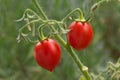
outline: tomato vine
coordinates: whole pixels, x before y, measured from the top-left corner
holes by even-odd
[[[46,41],[46,38],[48,41],[50,37],[53,36],[54,36],[54,37],[68,52],[71,56],[74,61],[75,62],[82,73],[83,75],[81,79],[82,80],[92,80],[90,73],[88,72],[88,68],[85,66],[84,65],[78,57],[74,50],[72,48],[73,46],[71,45],[69,40],[67,41],[66,41],[59,35],[61,34],[65,34],[70,32],[71,30],[72,29],[67,29],[63,28],[66,27],[66,23],[67,19],[76,13],[78,13],[78,19],[74,19],[74,21],[83,23],[87,24],[85,23],[90,20],[86,20],[85,19],[83,15],[83,13],[80,8],[77,8],[72,11],[64,17],[61,21],[53,20],[48,19],[48,18],[45,14],[41,7],[36,0],[32,0],[35,6],[38,10],[41,16],[41,17],[34,11],[30,9],[26,9],[21,19],[15,21],[20,21],[24,20],[26,23],[24,26],[19,29],[19,33],[17,39],[19,43],[22,40],[20,39],[24,39],[28,41],[33,43],[40,42],[39,45],[42,42]],[[37,57],[37,60],[35,56],[36,61],[39,63],[37,64],[39,64],[46,69],[50,71],[52,71],[54,67],[55,67],[59,60],[59,57],[53,66],[48,67],[48,66],[49,63],[43,61],[44,59],[42,61],[45,63],[41,63],[41,61],[42,60],[38,59],[40,57]],[[87,41],[88,37],[89,36],[90,36],[87,46],[85,43],[84,45],[86,46],[83,48],[86,48],[90,42],[92,37],[92,35],[91,37],[92,33],[91,28],[90,29],[90,31],[91,35],[88,35],[87,31],[83,34],[81,39],[83,39],[82,41],[79,39],[80,43],[81,42],[87,43],[83,41],[84,39],[84,37],[87,37],[85,38]],[[33,34],[36,34],[35,31],[36,26],[37,28],[37,35],[32,35],[36,37],[37,36],[36,40],[33,40],[29,38],[29,35],[32,36],[28,33],[24,33],[23,29],[24,30],[26,27],[29,32],[33,31]],[[48,36],[44,36],[42,29],[46,27],[46,26],[49,27],[49,28],[51,31]],[[99,4],[103,2],[104,1],[106,0],[103,0],[93,6],[91,11],[93,11],[98,5]],[[40,51],[35,52],[35,55],[39,56],[40,54],[41,56],[41,51],[45,52],[44,51],[46,50],[41,50],[39,47]],[[57,25],[57,26],[60,30],[61,31],[56,30],[55,25]],[[46,49],[46,47],[41,47],[44,49]],[[54,54],[54,50],[49,50],[52,51]],[[54,61],[55,60],[51,59],[53,62],[54,64]],[[80,32],[78,30],[76,34]],[[81,50],[81,44],[79,49]],[[87,35],[88,36],[83,36],[86,35],[87,32]],[[80,26],[76,25],[74,26],[78,26],[78,27]],[[82,26],[80,27],[84,27],[86,26]],[[53,41],[53,43],[57,43],[55,42]],[[59,50],[58,53],[59,54],[60,54]],[[37,26],[35,25],[36,23],[37,25]],[[89,28],[90,26],[88,24]],[[49,41],[48,44],[50,44]],[[51,56],[50,53],[49,55]],[[80,34],[79,38],[80,36],[81,36]],[[57,47],[59,47],[58,45]],[[45,66],[46,64],[47,66]],[[56,52],[57,54],[57,51]],[[49,62],[49,59],[48,60]]]

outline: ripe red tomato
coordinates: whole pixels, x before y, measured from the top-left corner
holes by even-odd
[[[92,37],[92,30],[90,25],[88,24],[90,23],[84,22],[79,22],[75,21],[73,22],[69,25],[68,30],[70,30],[67,34],[67,38],[68,42],[71,46],[77,50],[81,50],[85,48],[90,44]]]
[[[60,58],[60,49],[57,43],[53,40],[48,38],[49,39],[46,39],[42,41],[37,43],[34,48],[34,57],[37,63],[42,67],[50,71],[52,71],[59,62]]]

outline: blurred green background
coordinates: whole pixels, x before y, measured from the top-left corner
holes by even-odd
[[[20,18],[25,10],[25,9],[30,8],[36,11],[36,10],[31,0],[0,0],[0,80],[78,80],[81,74],[78,68],[72,59],[68,54],[61,45],[61,59],[59,64],[52,73],[47,71],[43,69],[37,65],[33,58],[33,48],[34,44],[31,44],[25,41],[23,41],[19,43],[17,43],[16,38],[18,34],[18,30],[23,24],[24,23],[15,22],[15,20]],[[97,73],[105,69],[107,61],[117,62],[116,61],[120,56],[120,0],[112,0],[109,2],[105,2],[100,5],[95,12],[94,19],[90,22],[92,26],[93,32],[94,34],[92,42],[88,48],[80,52],[75,51],[79,57],[85,65],[89,67],[89,71],[92,72]],[[87,18],[89,16],[89,12],[92,5],[99,0],[38,0],[43,9],[49,18],[52,19],[60,20],[72,10],[76,8],[81,8],[84,13],[84,16]]]

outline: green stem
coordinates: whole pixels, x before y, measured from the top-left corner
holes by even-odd
[[[100,4],[108,0],[102,0],[100,1],[96,4]]]
[[[38,27],[38,35],[39,41],[41,41],[45,39],[45,35],[44,37],[42,30],[43,28],[47,23],[48,22],[44,23]]]
[[[82,72],[86,79],[87,80],[92,80],[90,74],[88,72],[88,68],[85,66],[83,64],[80,60],[76,54],[70,46],[68,43],[65,48],[66,48],[72,57],[75,62],[79,68],[81,72]]]
[[[37,8],[43,17],[47,20],[49,19],[47,17],[40,6],[36,0],[32,0],[34,4]],[[55,35],[55,37],[61,44],[65,46],[66,43],[65,42],[59,35]],[[55,28],[52,26],[50,26],[50,29],[54,32],[56,32]]]
[[[39,21],[43,21],[40,19],[35,20],[31,21],[19,29],[19,33],[20,32],[27,26],[33,23],[35,23]]]
[[[30,9],[26,9],[24,13],[25,14],[30,12],[34,14],[38,19],[41,19],[34,11]]]
[[[88,74],[88,70],[87,67],[84,66],[78,57],[72,49],[68,43],[66,46],[66,42],[57,34],[56,33],[55,37],[59,42],[62,46],[63,45],[70,54],[73,59],[79,68],[80,70],[86,78],[86,80],[92,80],[89,73]],[[38,9],[39,11],[46,20],[48,20],[47,16],[45,14],[42,10],[40,6],[37,2],[36,0],[32,0],[35,5]],[[83,16],[79,9],[77,9],[73,11],[62,20],[63,21],[67,18],[73,13],[76,11],[78,11],[81,15],[82,18]],[[50,26],[50,29],[54,32],[56,32],[55,28],[52,26]]]
[[[35,6],[36,6],[43,17],[43,18],[48,19],[46,15],[44,13],[42,9],[36,0],[32,0]]]
[[[73,13],[78,12],[79,13],[79,17],[81,21],[85,21],[84,16],[83,18],[83,14],[80,8],[76,8],[76,9],[72,11],[64,18],[63,19],[62,21],[65,22],[65,20],[73,14]]]

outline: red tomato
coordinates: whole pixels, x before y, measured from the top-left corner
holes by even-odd
[[[52,71],[59,62],[60,58],[60,49],[58,45],[54,40],[50,39],[46,39],[42,41],[37,43],[34,48],[34,57],[37,63],[42,67],[50,71]]]
[[[85,48],[90,44],[92,37],[92,30],[90,25],[86,22],[79,22],[75,21],[73,22],[69,25],[68,30],[70,30],[67,34],[67,38],[68,42],[71,46],[77,50],[81,50]]]

